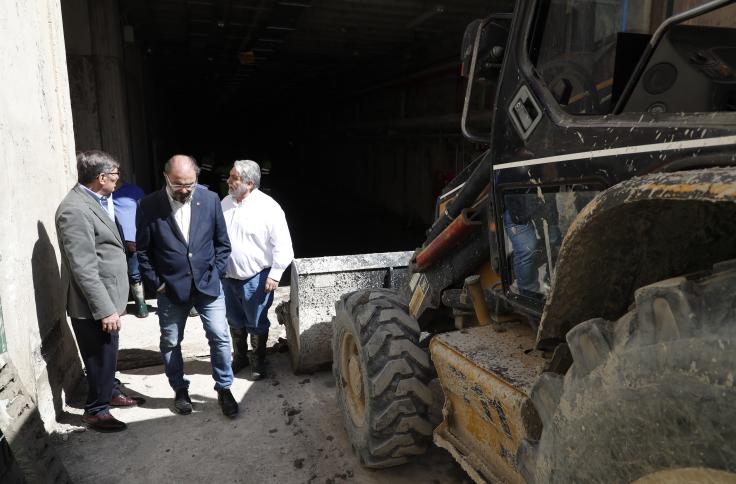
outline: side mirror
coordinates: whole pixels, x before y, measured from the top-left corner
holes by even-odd
[[[509,34],[510,21],[511,15],[502,14],[475,20],[468,25],[463,36],[461,52],[461,76],[465,78],[470,77],[474,51],[476,51],[476,71],[472,74],[477,75],[479,71],[489,67],[499,67],[504,55]],[[476,50],[476,40],[478,41]]]
[[[489,136],[472,131],[468,126],[469,107],[474,85],[477,78],[485,78],[491,70],[500,71],[502,61],[509,35],[512,14],[499,14],[471,22],[466,29],[463,38],[461,54],[461,76],[468,79],[467,84],[461,119],[461,131],[467,139],[474,142],[489,143]]]
[[[475,42],[478,31],[482,27],[483,21],[482,19],[476,19],[469,24],[466,28],[463,37],[461,49],[461,76],[464,78],[468,78],[470,71],[470,66]]]

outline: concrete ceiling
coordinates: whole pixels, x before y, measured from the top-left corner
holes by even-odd
[[[303,85],[333,76],[344,77],[350,73],[374,71],[388,60],[404,62],[416,70],[423,68],[420,54],[411,59],[411,53],[428,49],[443,43],[453,42],[448,52],[460,52],[459,40],[466,25],[472,20],[509,7],[509,0],[309,0],[128,0],[120,2],[124,21],[149,60],[154,62],[158,72],[171,77],[170,89],[182,94],[196,92],[220,103],[229,103],[235,94],[250,87],[266,85],[277,89]],[[381,79],[380,73],[374,73],[371,83]]]

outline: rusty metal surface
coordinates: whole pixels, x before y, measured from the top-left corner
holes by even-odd
[[[500,333],[487,326],[467,329],[436,336],[430,344],[430,350],[445,396],[444,421],[434,432],[435,443],[450,452],[476,482],[524,482],[516,468],[515,458],[518,447],[524,438],[537,438],[541,429],[541,424],[528,395],[545,361],[540,352],[533,350],[535,333],[525,325],[517,323],[507,325],[508,330]]]
[[[482,225],[480,221],[471,219],[471,209],[464,209],[459,216],[448,225],[439,235],[417,254],[416,259],[417,270],[421,271],[433,263],[473,231],[478,229]]]
[[[570,227],[561,246],[550,295],[547,300],[540,325],[538,340],[540,347],[551,347],[560,342],[572,327],[593,317],[616,319],[626,311],[637,288],[664,279],[704,269],[719,261],[736,258],[736,168],[714,168],[705,170],[653,174],[628,180],[602,193],[586,206]]]
[[[384,253],[297,259],[292,262],[289,314],[287,329],[287,337],[292,358],[292,369],[301,372],[312,371],[333,361],[330,343],[332,335],[332,319],[335,314],[335,303],[342,294],[365,288],[399,287],[405,282],[407,271],[406,269],[413,252],[392,252]]]

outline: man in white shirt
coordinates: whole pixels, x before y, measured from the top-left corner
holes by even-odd
[[[261,175],[259,165],[251,160],[235,161],[228,178],[229,194],[221,202],[232,250],[223,281],[227,315],[233,341],[234,351],[232,369],[236,372],[248,365],[247,337],[250,333],[252,352],[250,356],[252,378],[257,380],[265,376],[266,345],[270,323],[267,316],[268,310],[273,301],[273,292],[278,286],[280,278],[293,259],[293,250],[285,215],[279,204],[268,195],[259,190]]]

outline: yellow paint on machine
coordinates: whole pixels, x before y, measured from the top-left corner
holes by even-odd
[[[435,443],[449,451],[471,477],[477,482],[524,482],[515,464],[519,445],[526,438],[538,438],[541,431],[541,423],[528,395],[545,361],[541,354],[532,350],[534,343],[534,332],[524,324],[516,323],[508,325],[506,332],[496,332],[489,326],[473,328],[444,334],[434,338],[430,345],[430,351],[445,397],[443,413],[444,420],[434,431]]]
[[[490,261],[486,261],[478,270],[478,274],[480,275],[482,287],[490,289],[492,287],[500,283],[501,279],[500,275],[493,270]]]

